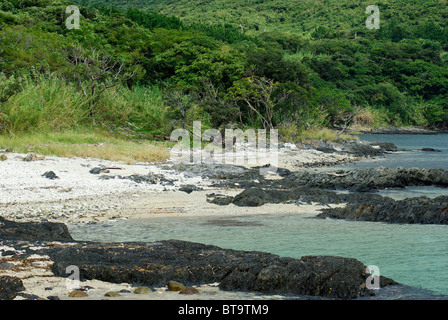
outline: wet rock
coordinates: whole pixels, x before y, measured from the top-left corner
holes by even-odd
[[[33,242],[0,238],[0,244],[14,251],[18,258],[26,258],[32,255],[44,255],[52,261],[51,270],[54,275],[66,278],[68,266],[75,265],[79,268],[80,280],[97,280],[114,283],[146,284],[148,286],[158,287],[167,285],[167,279],[174,279],[183,285],[174,288],[175,281],[168,284],[170,290],[182,290],[186,287],[210,283],[219,283],[222,290],[262,292],[266,294],[301,295],[350,299],[375,293],[365,288],[366,274],[366,267],[356,259],[337,257],[306,257],[298,259],[280,257],[271,253],[225,249],[215,246],[177,240],[168,240],[152,242],[103,243],[74,241],[57,243],[53,242],[53,237],[49,237],[52,245],[47,245],[40,239]],[[7,230],[24,227],[20,224],[13,224],[3,219],[1,231],[16,238],[19,234]],[[7,284],[1,288],[4,296],[11,297],[18,291],[23,290],[18,281],[14,282],[13,289],[8,291],[8,281],[2,281]],[[86,291],[75,290],[69,297],[87,297]],[[389,279],[384,278],[386,285],[396,283]],[[32,232],[31,240],[36,238],[36,234]],[[91,287],[83,287],[87,291]]]
[[[442,151],[437,149],[431,148],[423,148],[420,150],[427,152],[440,152]]]
[[[321,218],[330,218],[365,221],[372,221],[394,223],[421,224],[448,224],[448,196],[441,196],[433,199],[426,197],[416,197],[397,201],[387,197],[381,197],[377,196],[361,201],[351,200],[345,207],[325,209],[317,216]]]
[[[448,224],[448,196],[441,196],[434,199],[426,197],[419,197],[406,199],[397,201],[391,198],[382,196],[378,194],[366,193],[338,193],[333,191],[323,190],[316,188],[299,187],[289,190],[267,190],[260,188],[251,188],[243,191],[231,199],[227,199],[225,203],[221,203],[221,205],[232,203],[238,206],[259,206],[269,203],[295,203],[299,205],[303,203],[309,204],[316,203],[323,205],[338,204],[348,204],[344,207],[323,209],[318,218],[333,218],[354,220],[375,221],[398,223],[441,224]],[[208,224],[223,225],[237,225],[238,221],[216,219],[207,222]],[[241,225],[250,225],[250,221],[249,223]]]
[[[19,278],[15,277],[7,276],[0,276],[0,300],[13,300],[17,295],[17,294],[25,289],[22,282]]]
[[[333,172],[295,172],[285,177],[297,186],[306,186],[311,188],[330,189],[342,189],[359,192],[368,192],[373,190],[389,188],[401,188],[409,186],[427,186],[431,185],[443,187],[448,187],[448,171],[441,169],[435,169],[413,168],[405,169],[401,167],[396,168],[380,167],[376,168],[345,170],[340,170]]]
[[[253,207],[260,206],[267,203],[282,203],[292,199],[295,199],[296,197],[294,192],[290,190],[267,190],[260,188],[250,188],[245,190],[233,198],[232,203],[238,206],[246,206]]]
[[[254,291],[272,294],[316,295],[317,296],[350,299],[374,293],[365,288],[366,274],[366,266],[354,259],[338,257],[309,257],[300,259],[286,258],[263,252],[231,250],[203,244],[176,240],[169,240],[152,243],[111,243],[105,244],[89,243],[47,250],[47,254],[55,261],[52,267],[53,274],[66,277],[65,271],[67,266],[75,264],[79,267],[82,280],[93,279],[116,283],[145,283],[151,286],[166,286],[166,279],[174,278],[186,286],[218,282],[222,290],[245,291]],[[396,283],[387,278],[386,284]]]
[[[368,296],[374,293],[365,288],[365,267],[358,260],[339,257],[317,256],[306,256],[298,260],[287,258],[277,258],[272,261],[259,261],[262,263],[251,264],[249,260],[245,261],[238,265],[237,269],[228,276],[224,278],[220,286],[224,289],[229,289],[238,287],[244,290],[254,290],[260,292],[278,293],[284,290],[299,295],[304,295],[321,296],[333,298],[354,298],[360,296]],[[394,283],[391,279],[383,278],[383,285],[389,285]]]
[[[347,154],[360,157],[373,157],[382,155],[386,153],[398,151],[398,149],[393,143],[387,142],[370,142],[353,140],[345,141],[339,140],[341,141],[331,142],[319,140],[309,140],[308,143],[303,144],[307,147],[326,153],[332,153]]]
[[[44,222],[17,222],[9,221],[1,217],[0,218],[0,239],[36,241],[74,241],[70,234],[66,225],[62,223]]]
[[[336,204],[345,202],[353,195],[341,194],[332,191],[322,190],[317,188],[299,187],[289,189],[275,189],[253,188],[246,189],[231,199],[226,199],[225,201],[221,201],[221,206],[227,203],[232,203],[238,206],[244,207],[245,206],[254,207],[263,205],[269,203],[289,203],[293,202],[298,204],[302,203],[306,203],[310,204],[314,202],[321,204]]]

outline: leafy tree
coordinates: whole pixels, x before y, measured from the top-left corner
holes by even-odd
[[[330,126],[334,126],[343,123],[345,123],[353,111],[353,107],[341,91],[334,89],[324,87],[313,90],[311,97],[311,104],[318,108],[326,111],[328,115],[327,121]]]
[[[253,76],[251,77],[247,77],[234,82],[233,86],[229,90],[230,98],[236,103],[243,102],[247,108],[247,113],[251,121],[257,120],[261,120],[262,126],[267,129],[271,129],[274,128],[274,114],[278,105],[286,99],[289,93],[286,93],[280,96],[274,94],[279,85],[279,83],[267,78]]]
[[[100,96],[106,90],[115,87],[125,82],[133,77],[137,71],[136,67],[132,70],[128,69],[124,63],[109,56],[94,48],[90,48],[90,53],[78,46],[71,46],[66,52],[68,60],[73,66],[72,70],[74,78],[83,94],[86,98],[85,102],[89,107],[90,116],[94,116],[95,112],[94,107]]]

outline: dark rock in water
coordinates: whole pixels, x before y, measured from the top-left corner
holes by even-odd
[[[323,218],[331,218],[366,221],[376,221],[392,223],[425,224],[448,224],[448,196],[441,196],[434,199],[423,197],[410,198],[398,201],[385,197],[374,197],[370,199],[363,199],[362,202],[353,200],[348,203],[347,206],[340,208],[331,208],[322,210],[318,217]]]
[[[45,172],[42,176],[46,178],[51,180],[58,179],[60,178],[52,171],[47,171],[49,172]]]
[[[367,143],[372,147],[379,147],[382,153],[383,152],[394,152],[399,150],[397,146],[394,144],[390,142],[389,142],[376,141],[372,142]]]
[[[45,241],[74,241],[70,234],[66,225],[61,223],[45,222],[36,223],[34,222],[12,222],[0,217],[0,239],[9,240]]]
[[[177,240],[170,240],[155,242],[102,243],[73,241],[69,243],[56,244],[54,235],[46,237],[36,230],[42,229],[34,224],[18,224],[2,219],[0,224],[2,233],[0,244],[16,250],[19,258],[25,259],[31,255],[44,255],[53,261],[51,269],[56,276],[66,277],[67,266],[75,265],[79,268],[80,280],[95,279],[115,283],[126,283],[158,287],[163,286],[173,279],[187,286],[219,282],[222,290],[262,292],[266,294],[303,295],[332,298],[353,299],[362,296],[374,295],[376,293],[366,288],[367,275],[365,265],[353,258],[316,256],[297,259],[280,257],[276,255],[263,252],[226,249],[215,246]],[[8,277],[0,277],[0,298],[13,299],[17,293],[24,289],[19,279]],[[390,279],[381,277],[381,285],[386,286],[397,283]],[[42,223],[44,231],[56,225]],[[35,239],[24,246],[24,240]],[[51,240],[51,245],[46,244],[43,239]],[[4,235],[10,238],[21,240],[7,240]],[[77,295],[84,292],[78,290]],[[58,224],[56,230],[61,230]],[[69,238],[68,232],[64,238]]]
[[[189,194],[193,192],[194,191],[202,191],[203,189],[203,188],[195,186],[196,185],[181,185],[179,189],[181,191],[185,192]]]
[[[366,288],[366,266],[355,259],[338,257],[304,257],[300,259],[284,258],[270,253],[225,249],[214,246],[176,240],[170,240],[153,243],[86,243],[75,246],[69,246],[49,249],[47,253],[54,261],[51,271],[60,276],[66,276],[66,266],[77,265],[80,270],[81,280],[94,279],[117,283],[143,283],[149,286],[163,286],[171,279],[175,279],[187,286],[215,282],[220,282],[220,288],[224,290],[241,291],[260,291],[266,294],[309,295],[334,298],[351,299],[361,296],[371,295],[375,293]],[[392,280],[381,276],[382,286],[397,284]]]
[[[395,223],[443,224],[448,224],[448,196],[441,196],[434,199],[426,197],[409,198],[397,201],[391,198],[382,196],[378,194],[364,193],[337,193],[332,191],[303,187],[298,187],[290,190],[268,190],[260,188],[251,188],[243,191],[234,197],[230,197],[219,204],[223,205],[232,203],[238,206],[247,206],[251,207],[263,205],[267,203],[288,203],[292,202],[299,205],[302,203],[318,203],[322,205],[347,203],[346,207],[324,209],[317,217],[324,218],[328,217],[353,220],[376,221]]]
[[[352,191],[363,192],[387,188],[401,188],[409,186],[427,186],[431,185],[443,187],[448,187],[448,171],[441,169],[435,169],[413,168],[405,169],[400,167],[396,168],[380,167],[373,168],[346,170],[341,170],[334,172],[322,172],[316,173],[296,171],[285,178],[297,186],[306,186],[311,188],[332,189],[343,189]]]
[[[326,153],[333,153],[350,154],[355,156],[364,157],[372,157],[382,155],[389,152],[394,152],[399,150],[393,143],[387,142],[369,142],[352,140],[350,141],[343,141],[335,142],[319,141],[320,140],[312,142],[314,143],[305,145],[316,150]]]
[[[236,205],[241,207],[246,206],[253,207],[260,206],[267,203],[282,203],[296,198],[294,191],[288,190],[268,190],[260,188],[249,188],[237,195],[233,198],[232,203]]]
[[[366,274],[364,265],[356,259],[349,259],[340,257],[320,256],[306,256],[299,259],[272,257],[248,257],[241,262],[235,270],[222,280],[220,287],[225,290],[237,287],[241,289],[274,294],[284,291],[299,295],[307,295],[346,299],[361,296],[373,295],[372,291],[366,289],[365,284]],[[380,277],[380,285],[385,286],[396,284],[393,280]]]
[[[210,200],[209,202],[224,205],[232,203],[242,207],[247,206],[251,207],[260,206],[269,203],[287,203],[292,201],[298,204],[301,203],[317,203],[326,205],[344,203],[355,197],[359,201],[371,199],[373,197],[382,197],[378,195],[366,194],[339,194],[333,191],[324,190],[316,188],[300,187],[290,189],[274,189],[250,188],[243,191],[234,197],[229,197],[225,198],[220,202],[219,200],[215,201]]]
[[[420,150],[427,152],[440,152],[442,151],[437,149],[431,148],[423,148]]]
[[[25,289],[22,282],[19,278],[15,277],[5,276],[0,276],[0,300],[13,300],[17,295],[17,294]]]

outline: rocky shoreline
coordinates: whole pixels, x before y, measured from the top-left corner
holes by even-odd
[[[335,172],[309,172],[305,171],[283,172],[283,178],[272,183],[254,184],[246,184],[246,189],[234,196],[228,196],[217,194],[208,195],[208,201],[220,205],[227,205],[232,204],[243,207],[257,207],[269,203],[295,203],[299,205],[303,203],[316,203],[321,205],[338,204],[345,204],[345,206],[325,209],[317,216],[323,218],[327,217],[340,219],[374,221],[396,223],[448,224],[448,196],[440,196],[435,198],[421,197],[398,200],[371,193],[371,192],[388,188],[403,188],[411,186],[436,186],[448,188],[448,171],[441,169],[427,169],[413,168],[409,169],[380,167],[376,168],[349,170],[339,170]],[[230,188],[235,182],[225,181],[224,186]],[[349,193],[340,193],[339,190],[349,191]],[[237,185],[244,185],[241,181]]]
[[[299,146],[282,144],[278,168],[266,176],[261,174],[260,167],[268,167],[269,163],[253,166],[171,163],[160,165],[141,164],[133,166],[92,159],[64,159],[11,154],[3,162],[0,227],[0,299],[44,299],[69,298],[68,292],[46,295],[46,289],[65,287],[60,282],[67,279],[67,266],[76,265],[84,282],[99,281],[98,286],[117,286],[115,293],[122,290],[121,297],[136,299],[123,293],[142,285],[147,286],[154,292],[159,292],[170,281],[179,281],[191,288],[208,288],[215,287],[224,292],[261,292],[265,295],[276,295],[298,299],[353,299],[372,296],[378,293],[366,288],[366,266],[352,258],[320,256],[310,256],[299,259],[285,258],[268,253],[225,249],[197,243],[174,240],[145,243],[110,243],[75,241],[66,227],[67,223],[95,223],[108,220],[138,218],[140,214],[133,204],[140,203],[142,215],[186,213],[185,204],[178,209],[174,203],[149,209],[142,201],[166,192],[168,202],[198,195],[203,196],[207,205],[196,203],[189,210],[198,211],[200,204],[209,215],[211,210],[223,213],[230,204],[234,205],[231,210],[254,208],[258,212],[272,204],[299,208],[306,204],[322,207],[315,217],[398,223],[447,224],[448,196],[433,199],[422,197],[397,201],[371,192],[387,188],[402,188],[410,186],[435,185],[444,188],[448,187],[448,172],[441,169],[374,168],[351,170],[331,170],[332,166],[376,157],[399,150],[393,144],[373,142],[330,142],[310,140]],[[29,279],[39,279],[39,273],[47,284],[44,290],[41,283],[35,290],[29,287]],[[397,286],[395,281],[382,277],[381,287]],[[327,168],[313,173],[308,168]],[[47,283],[59,283],[53,287]]]
[[[63,224],[57,223],[18,223],[0,219],[0,258],[2,269],[13,268],[18,264],[31,259],[44,261],[55,276],[68,277],[67,268],[71,266],[78,268],[81,281],[94,279],[118,284],[125,283],[152,288],[166,285],[172,280],[190,287],[208,283],[218,282],[220,290],[263,292],[263,294],[279,294],[289,296],[313,296],[335,299],[351,299],[374,295],[376,291],[365,287],[369,274],[365,272],[367,267],[355,259],[325,256],[307,256],[300,259],[286,258],[263,252],[230,250],[204,244],[173,240],[145,243],[102,243],[74,241]],[[14,299],[25,290],[23,283],[18,277],[1,275],[0,280],[0,299]],[[380,287],[399,284],[391,279],[380,276]],[[34,297],[34,299],[54,299],[54,296]]]
[[[442,129],[444,128],[439,128],[417,127],[378,127],[376,128],[371,128],[359,130],[353,128],[347,131],[366,133],[371,134],[433,134],[448,133],[448,128]]]

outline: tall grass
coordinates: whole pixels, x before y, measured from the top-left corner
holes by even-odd
[[[131,90],[122,86],[118,86],[103,93],[95,110],[101,116],[102,120],[111,123],[118,125],[125,125],[130,123],[141,133],[162,134],[166,134],[169,129],[170,121],[167,109],[163,102],[161,90],[155,86],[150,87],[136,86]]]
[[[124,86],[118,86],[105,91],[94,106],[94,116],[90,112],[90,108],[85,104],[86,98],[74,85],[56,77],[40,75],[35,77],[25,76],[22,90],[5,103],[0,118],[0,148],[7,148],[13,151],[22,153],[33,152],[45,155],[52,155],[68,157],[88,157],[129,162],[140,161],[155,161],[168,159],[168,152],[164,146],[155,142],[141,141],[132,141],[124,136],[112,135],[106,130],[97,128],[105,128],[125,126],[139,129],[142,133],[163,133],[168,128],[169,120],[162,102],[161,93],[157,88],[136,87],[132,90]]]
[[[8,133],[16,133],[34,131],[38,131],[61,130],[78,127],[84,122],[88,114],[87,111],[79,107],[83,101],[83,97],[76,89],[73,84],[67,83],[56,78],[46,78],[40,75],[38,79],[34,80],[30,77],[25,77],[22,91],[10,99],[4,106],[2,117],[4,124],[4,131]]]
[[[131,122],[134,127],[138,127],[142,132],[159,134],[167,130],[169,123],[166,110],[163,104],[160,90],[155,87],[134,87],[132,90],[124,86],[119,86],[105,90],[93,107],[93,117],[89,107],[85,104],[86,98],[76,87],[74,83],[68,83],[64,80],[56,77],[40,75],[33,79],[26,75],[21,92],[12,97],[4,106],[2,116],[4,133],[20,133],[34,131],[59,131],[92,126],[92,124],[112,124],[116,126],[128,126]]]
[[[133,141],[117,135],[97,129],[80,129],[61,132],[31,132],[9,135],[0,135],[0,149],[7,149],[10,151],[18,153],[26,153],[33,152],[41,155],[67,157],[94,158],[115,161],[121,161],[130,164],[138,162],[150,162],[163,161],[169,158],[169,152],[163,143],[144,141]]]

